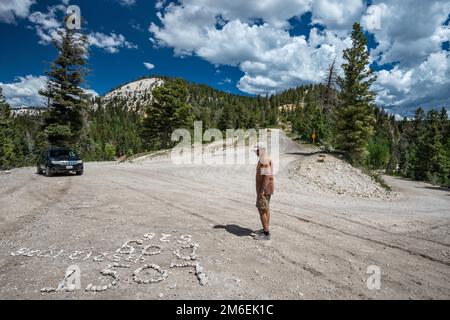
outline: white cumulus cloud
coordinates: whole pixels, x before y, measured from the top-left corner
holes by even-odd
[[[153,36],[152,40],[158,46],[173,47],[176,56],[196,55],[216,65],[226,65],[237,66],[245,73],[238,83],[239,88],[245,92],[259,94],[271,93],[302,84],[320,82],[326,68],[336,56],[339,60],[343,49],[350,45],[348,36],[327,31],[321,32],[312,28],[308,41],[305,36],[290,36],[288,19],[300,16],[311,8],[310,1],[254,1],[236,2],[197,0],[183,0],[181,4],[170,3],[158,14],[161,25],[152,23],[149,29]],[[333,20],[333,25],[354,23],[351,16],[344,22],[346,14],[342,14],[341,18]],[[338,7],[345,12],[346,4]],[[347,5],[352,5],[354,1],[349,1]]]
[[[151,70],[155,68],[154,64],[146,62],[143,63],[145,67],[149,70]]]
[[[109,35],[103,33],[97,32],[92,33],[88,34],[88,41],[90,45],[95,47],[100,48],[110,53],[115,53],[119,52],[119,49],[123,47],[130,49],[136,49],[137,45],[127,41],[125,37],[121,34],[118,35],[114,33],[110,33]]]
[[[48,78],[45,76],[38,76],[28,75],[23,77],[21,76],[17,77],[13,83],[4,83],[0,82],[0,86],[2,89],[7,102],[14,108],[33,107],[42,107],[46,106],[46,99],[39,94],[39,90],[45,90]],[[91,89],[83,89],[87,97],[92,97],[99,96],[97,92]]]
[[[361,0],[316,0],[312,2],[312,13],[313,23],[318,23],[326,26],[330,30],[348,32],[352,27],[353,23],[358,22],[361,18],[365,10],[365,3]]]
[[[30,8],[35,2],[35,0],[0,0],[0,22],[7,23],[15,23],[17,18],[25,18],[29,14]]]
[[[379,44],[377,48],[371,52],[373,59],[381,64],[400,62],[403,67],[411,67],[421,63],[432,53],[441,50],[442,42],[450,40],[450,30],[449,26],[444,24],[450,13],[450,1],[446,0],[433,0],[432,2],[417,0],[405,0],[401,1],[391,0],[375,0],[371,6],[367,9],[367,13],[362,19],[363,26],[369,31],[374,34],[376,40]]]
[[[28,75],[24,77],[17,77],[13,83],[0,83],[0,87],[2,87],[3,93],[5,97],[7,102],[14,108],[29,107],[39,107],[45,105],[45,102],[42,96],[40,96],[38,92],[45,87],[47,79],[45,76],[36,76]]]
[[[377,73],[378,79],[374,86],[378,94],[377,102],[388,107],[392,110],[399,110],[410,116],[416,107],[431,108],[450,107],[449,52],[442,49],[442,44],[450,39],[450,30],[449,25],[445,23],[450,13],[450,2],[445,0],[436,0],[432,2],[426,2],[418,0],[405,0],[400,2],[393,0],[375,0],[368,8],[366,13],[362,19],[362,24],[369,32],[373,33],[378,45],[371,53],[372,60],[381,65],[390,64],[394,65],[393,69],[382,70]]]
[[[63,5],[48,6],[48,12],[43,12],[37,11],[32,13],[27,19],[33,24],[39,39],[39,43],[43,45],[48,45],[55,41],[59,41],[61,37],[59,33],[64,31],[63,24],[63,17],[66,11],[66,7]],[[96,47],[110,53],[118,53],[121,48],[136,49],[137,45],[127,41],[124,35],[112,32],[108,34],[101,32],[91,32],[87,34],[88,44],[91,46]]]
[[[378,94],[377,103],[388,106],[391,111],[397,113],[403,112],[406,115],[412,115],[415,108],[420,107],[427,109],[432,108],[439,109],[443,107],[450,108],[450,79],[448,76],[450,73],[450,52],[440,51],[432,54],[422,63],[412,68],[403,69],[398,66],[389,71],[385,70],[378,72],[378,79],[374,86]]]

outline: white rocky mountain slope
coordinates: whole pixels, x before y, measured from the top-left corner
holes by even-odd
[[[138,80],[124,85],[108,93],[103,97],[103,101],[105,105],[113,101],[121,100],[125,102],[129,110],[137,110],[144,102],[147,103],[152,101],[153,97],[152,93],[154,89],[160,86],[164,83],[164,80],[157,78],[148,78],[146,79]]]

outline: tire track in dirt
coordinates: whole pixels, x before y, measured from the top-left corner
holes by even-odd
[[[109,180],[112,182],[116,184],[131,190],[138,193],[142,194],[149,198],[153,199],[169,207],[180,210],[180,211],[185,212],[197,217],[198,218],[206,221],[210,223],[217,223],[217,222],[204,216],[180,206],[175,205],[173,202],[154,196],[140,189],[131,186],[125,183],[116,181],[117,180]]]
[[[450,244],[431,239],[416,236],[404,233],[398,233],[394,232],[371,225],[367,223],[357,221],[346,217],[345,214],[341,214],[337,215],[332,213],[327,213],[327,216],[331,216],[337,219],[341,219],[351,223],[375,230],[386,234],[390,236],[409,238],[417,240],[421,240],[435,244],[445,247],[450,248]],[[293,206],[285,202],[280,201],[276,203],[289,207]],[[309,221],[303,221],[308,222]]]
[[[296,219],[305,223],[309,223],[328,229],[344,234],[348,236],[353,237],[373,243],[386,247],[399,250],[410,254],[416,256],[438,263],[450,266],[450,261],[444,261],[423,253],[417,252],[410,249],[406,248],[393,244],[388,243],[380,240],[377,240],[366,237],[348,232],[322,223],[317,222],[307,219],[298,217],[284,212],[279,212],[292,218]]]
[[[171,177],[172,179],[165,179],[161,177],[158,176],[158,181],[160,181],[164,182],[169,186],[173,185],[174,183],[173,179],[175,178],[188,182],[189,182],[189,190],[194,190],[203,193],[205,192],[205,188],[199,189],[201,188],[196,188],[192,187],[192,185],[193,181],[186,178],[181,177],[166,173],[163,173],[159,171],[157,175],[163,175],[167,177]],[[144,182],[148,183],[148,180],[143,180],[143,176],[148,178],[151,179],[155,179],[155,176],[150,176],[152,175],[145,174],[145,172],[138,172],[127,169],[121,169],[121,171],[127,172],[127,173],[139,178],[141,178],[140,180]],[[195,183],[198,185],[201,183]]]
[[[399,274],[408,275],[410,281],[415,282],[418,276],[408,271],[407,272],[400,266],[395,265],[392,264],[388,266],[390,270],[395,270]],[[314,236],[313,234],[301,233],[302,237],[307,237],[313,240],[321,243],[326,245],[332,249],[331,244],[325,242],[323,238]],[[328,253],[325,255],[329,258],[331,256],[335,259],[336,265],[340,260],[340,262],[348,265],[349,261],[339,254],[332,254]],[[389,282],[396,285],[397,287],[402,288],[402,291],[405,292],[409,290],[405,282],[406,281],[398,281],[392,278],[387,282]],[[354,252],[343,247],[338,247],[338,249],[346,253],[353,258],[360,260],[364,258],[360,256]],[[291,227],[288,223],[287,225],[282,225],[282,227],[288,230],[298,234],[298,231]],[[388,281],[384,278],[388,275],[387,274],[383,274],[384,279],[383,282],[384,284]],[[312,274],[316,271],[320,272],[319,270],[311,269]],[[330,282],[332,282],[336,279],[332,278]],[[435,280],[440,278],[438,276]],[[431,281],[430,278],[426,280]],[[364,293],[360,296],[363,297]],[[361,279],[357,279],[358,282]],[[421,279],[426,279],[425,277]],[[277,224],[275,225],[281,226]],[[358,261],[354,261],[355,263]]]
[[[292,259],[285,255],[279,250],[275,248],[271,247],[271,249],[279,255],[279,257],[291,264],[296,266],[309,273],[315,277],[319,277],[335,287],[349,293],[356,295],[360,298],[368,298],[365,294],[356,290],[350,286],[337,281],[329,277],[322,272],[316,269],[309,265],[305,265],[297,261]]]
[[[63,186],[59,187],[55,190],[49,189],[47,193],[50,197],[46,199],[41,195],[43,189],[39,189],[39,192],[35,191],[37,190],[34,186],[30,186],[29,181],[26,185],[30,188],[30,192],[28,194],[35,198],[37,200],[41,202],[40,204],[32,208],[28,214],[19,217],[16,221],[4,223],[2,226],[3,230],[1,231],[7,234],[13,234],[18,232],[21,228],[29,227],[31,223],[37,221],[40,217],[46,213],[42,210],[47,207],[50,208],[62,200],[68,191],[71,187],[73,182],[71,177],[67,177]],[[37,179],[35,178],[30,181],[34,181]],[[50,178],[46,177],[46,179],[52,179]]]
[[[426,241],[431,243],[440,245],[445,247],[449,247],[450,249],[450,244],[434,240],[421,237],[419,237],[408,234],[399,233],[391,232],[387,230],[383,229],[364,223],[360,222],[347,218],[342,215],[336,216],[338,215],[333,215],[334,217],[353,223],[363,226],[371,228],[378,231],[386,233],[390,235],[405,237],[419,240]]]
[[[5,198],[11,195],[12,194],[17,192],[23,189],[29,185],[27,184],[34,182],[38,177],[37,173],[33,178],[32,178],[28,180],[28,182],[21,185],[16,186],[8,189],[3,192],[2,193],[0,196],[0,200]]]

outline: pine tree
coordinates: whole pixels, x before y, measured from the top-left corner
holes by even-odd
[[[7,103],[5,98],[3,94],[2,88],[0,86],[0,121],[5,121],[5,122],[10,118],[11,112],[9,104]]]
[[[391,142],[393,139],[391,136],[392,134],[390,118],[389,114],[382,109],[375,108],[376,123],[373,137],[370,140],[367,148],[368,150],[368,156],[366,160],[366,163],[370,169],[383,169],[387,168],[389,160],[391,153]]]
[[[386,166],[386,173],[391,175],[397,173],[399,168],[400,156],[400,150],[399,146],[401,138],[400,130],[394,115],[390,115],[389,120],[388,132],[389,148],[389,152],[390,152],[387,165]]]
[[[446,177],[443,178],[442,185],[448,187],[450,187],[450,124],[449,115],[446,109],[442,108],[440,116],[440,118],[442,125],[442,129],[443,135],[442,139],[446,156],[446,161],[445,159],[447,173]],[[445,172],[444,171],[443,176],[445,176]]]
[[[426,166],[426,176],[427,180],[435,184],[446,184],[450,168],[450,164],[447,157],[447,150],[445,150],[444,133],[442,122],[442,114],[439,114],[436,110],[431,110],[427,113],[426,122],[426,132],[424,138],[424,143],[423,148],[421,151],[422,164]]]
[[[55,41],[55,45],[59,52],[59,54],[55,61],[51,64],[51,70],[47,72],[48,80],[46,89],[39,93],[48,99],[49,105],[48,115],[45,120],[44,128],[49,144],[63,146],[70,146],[78,149],[78,145],[83,127],[83,114],[88,104],[84,97],[84,91],[82,87],[86,73],[85,62],[87,38],[66,27],[64,31],[59,32],[61,38],[61,42]]]
[[[15,152],[15,147],[13,139],[14,135],[14,130],[12,121],[10,115],[11,115],[10,108],[9,104],[6,102],[2,92],[2,88],[0,86],[0,169],[8,169],[15,165],[14,161],[16,157]]]
[[[335,141],[337,148],[347,153],[352,163],[357,164],[362,164],[367,152],[367,145],[369,140],[373,133],[374,125],[374,101],[375,95],[370,89],[371,84],[375,81],[372,70],[369,67],[369,55],[367,47],[367,40],[359,24],[355,23],[353,27],[352,38],[352,47],[344,51],[344,58],[346,62],[342,66],[344,73],[344,78],[339,79],[341,90],[339,97],[340,104],[337,110],[337,117],[335,137]]]
[[[158,142],[162,149],[168,148],[172,145],[171,140],[171,134],[175,129],[184,128],[190,128],[193,126],[194,114],[191,106],[187,103],[188,93],[185,83],[179,78],[174,80],[166,80],[164,84],[153,91],[154,100],[146,109],[146,113],[142,123],[142,137],[147,148],[155,147]]]
[[[422,108],[418,108],[415,113],[415,118],[411,126],[412,128],[409,139],[410,143],[409,144],[408,152],[406,160],[407,167],[406,174],[407,176],[416,180],[425,180],[427,171],[427,161],[428,163],[427,155],[424,153],[427,148],[426,141],[425,142],[426,134],[426,128],[425,123],[426,113]]]
[[[413,121],[403,120],[399,125],[400,137],[396,145],[399,168],[398,172],[402,175],[419,181],[423,180],[444,186],[450,186],[450,139],[449,126],[450,122],[445,109],[439,111],[431,110],[426,113],[422,108],[418,108],[415,113],[415,117]]]

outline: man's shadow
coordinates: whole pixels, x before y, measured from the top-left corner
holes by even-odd
[[[237,225],[233,224],[229,225],[216,225],[212,228],[217,229],[224,229],[228,232],[236,236],[241,237],[246,237],[251,236],[254,231],[250,229],[241,227]]]

